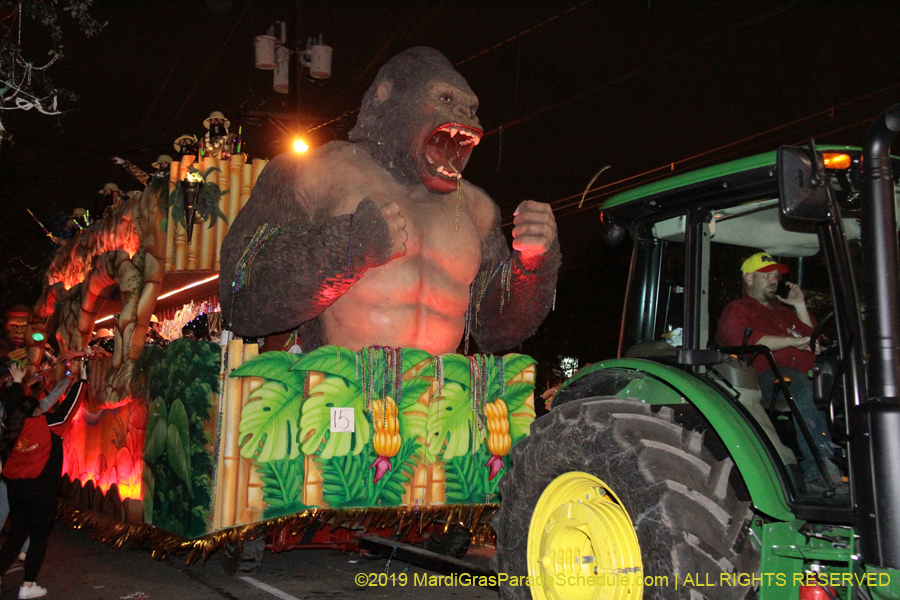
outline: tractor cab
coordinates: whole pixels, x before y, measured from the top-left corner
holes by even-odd
[[[619,355],[624,358],[644,358],[679,367],[710,383],[751,423],[774,465],[789,503],[806,517],[849,523],[853,505],[847,452],[849,408],[860,401],[856,394],[864,374],[861,360],[865,306],[862,290],[868,277],[862,257],[860,219],[860,150],[846,147],[819,148],[834,197],[832,218],[822,225],[786,218],[781,206],[775,152],[735,161],[636,188],[613,197],[603,207],[603,220],[608,230],[626,226],[634,241],[631,276],[626,298]],[[797,352],[802,370],[790,369],[794,377],[808,377],[812,385],[815,418],[827,424],[831,440],[820,444],[815,438],[821,435],[791,392],[790,377],[782,372],[769,348],[749,341],[755,337],[749,326],[738,339],[723,339],[720,319],[727,304],[744,298],[742,263],[758,253],[766,253],[780,266],[770,279],[781,279],[776,295],[787,298],[787,281],[800,286],[812,321],[812,350]],[[804,445],[817,454],[801,469]],[[895,186],[900,172],[900,162],[894,160]]]

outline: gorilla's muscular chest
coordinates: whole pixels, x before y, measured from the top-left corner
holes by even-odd
[[[479,270],[481,255],[481,239],[471,213],[472,200],[470,191],[461,190],[460,194],[436,195],[418,187],[410,191],[388,182],[380,186],[377,179],[370,182],[366,195],[352,194],[347,198],[346,213],[355,210],[357,204],[365,198],[370,198],[379,206],[396,201],[405,220],[406,242],[406,254],[382,266],[371,269],[354,286],[357,295],[363,296],[373,294],[372,301],[377,297],[383,302],[424,303],[442,311],[448,309],[453,313],[464,311],[468,301],[468,287]]]
[[[381,266],[369,269],[361,278],[322,314],[327,342],[354,348],[372,345],[412,346],[442,352],[453,351],[461,336],[468,302],[469,286],[480,268],[482,235],[479,230],[479,207],[491,201],[478,190],[468,185],[461,186],[460,192],[443,195],[430,193],[422,186],[404,187],[372,162],[364,160],[344,161],[342,168],[327,171],[319,181],[320,197],[331,199],[321,216],[334,216],[353,213],[362,200],[369,198],[379,207],[391,202],[397,203],[404,218],[407,237],[405,254]]]

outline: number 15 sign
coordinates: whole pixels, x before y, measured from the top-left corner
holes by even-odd
[[[352,433],[355,431],[354,410],[352,407],[331,407],[331,413],[330,432],[345,432]]]

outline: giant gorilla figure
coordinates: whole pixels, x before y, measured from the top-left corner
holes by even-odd
[[[434,354],[455,352],[467,328],[482,352],[505,351],[533,334],[550,309],[561,259],[553,214],[548,205],[526,200],[518,207],[514,220],[512,254],[501,231],[499,208],[483,190],[461,179],[461,173],[482,132],[476,114],[478,100],[462,77],[439,51],[422,47],[405,50],[382,67],[365,97],[349,142],[333,142],[306,156],[283,154],[272,160],[261,174],[250,199],[234,221],[222,246],[220,290],[223,319],[236,335],[256,337],[300,327],[303,349],[308,351],[325,344],[337,344],[354,350],[373,345],[420,348]]]

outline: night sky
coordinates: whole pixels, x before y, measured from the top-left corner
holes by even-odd
[[[202,122],[213,110],[222,111],[241,132],[250,158],[270,158],[287,150],[294,134],[307,132],[312,146],[347,137],[364,91],[386,59],[411,46],[428,45],[446,53],[480,98],[479,116],[486,133],[464,173],[465,178],[488,191],[508,218],[520,201],[528,198],[555,204],[564,258],[556,310],[538,337],[575,350],[584,362],[613,354],[627,267],[628,244],[609,250],[598,241],[597,207],[605,196],[651,178],[774,149],[784,143],[802,144],[811,134],[821,143],[859,144],[870,121],[887,106],[900,101],[900,3],[895,1],[769,0],[654,0],[410,2],[389,1],[255,0],[96,1],[91,13],[108,26],[91,40],[67,29],[63,57],[47,71],[57,84],[80,94],[78,102],[61,102],[62,116],[44,116],[32,111],[4,111],[2,122],[14,140],[0,149],[0,210],[6,227],[0,233],[3,263],[45,264],[52,249],[25,211],[28,207],[47,223],[78,206],[90,206],[98,189],[112,181],[125,191],[141,185],[110,159],[118,154],[147,170],[160,153],[173,154],[172,141],[181,134],[205,134]],[[301,79],[286,96],[272,91],[272,72],[254,69],[252,40],[279,19],[287,22],[290,40],[320,35],[335,50],[330,80]],[[40,65],[46,60],[46,34],[34,23],[26,20],[21,38],[28,57]],[[34,301],[28,286],[16,284],[26,270],[18,269],[2,299]],[[588,181],[605,163],[613,166],[598,178],[582,211],[575,207]],[[1,1],[2,17],[14,3]]]

